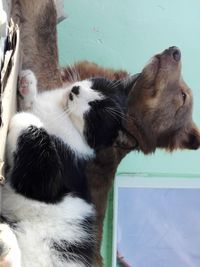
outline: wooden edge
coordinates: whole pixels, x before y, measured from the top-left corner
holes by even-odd
[[[12,25],[10,31],[11,29],[11,34],[12,34],[14,30],[16,34],[16,45],[13,49],[13,54],[11,60],[11,70],[9,76],[5,85],[4,91],[2,95],[2,119],[3,125],[0,129],[0,184],[1,184],[5,181],[4,174],[5,149],[6,145],[6,140],[9,122],[11,116],[15,113],[16,109],[16,93],[17,83],[18,73],[20,65],[21,60],[20,51],[20,36],[19,29],[17,25]]]

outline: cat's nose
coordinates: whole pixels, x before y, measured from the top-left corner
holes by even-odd
[[[78,95],[80,90],[80,87],[78,86],[74,86],[71,91],[73,93],[76,95]]]

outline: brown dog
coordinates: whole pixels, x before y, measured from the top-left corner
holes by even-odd
[[[100,251],[103,223],[107,201],[107,197],[118,165],[123,157],[130,151],[134,149],[140,150],[145,154],[154,152],[157,147],[165,148],[169,150],[180,148],[184,148],[195,149],[199,147],[200,141],[199,133],[192,120],[192,98],[190,90],[181,78],[181,70],[180,51],[175,48],[171,48],[154,57],[151,61],[144,69],[140,75],[129,79],[132,84],[132,89],[128,98],[127,115],[124,121],[124,125],[125,131],[119,135],[114,147],[100,151],[93,163],[87,166],[88,185],[90,189],[93,201],[97,210],[98,237],[96,259],[94,266],[102,266]],[[22,34],[21,37],[24,49],[23,63],[23,67],[32,69],[36,74],[39,81],[39,85],[40,89],[50,89],[61,85],[60,73],[61,74],[64,82],[69,81],[74,78],[83,79],[93,76],[103,76],[114,80],[124,78],[129,74],[125,71],[115,71],[102,68],[95,64],[87,62],[81,63],[75,65],[75,76],[73,68],[69,68],[63,69],[59,72],[57,53],[56,32],[56,15],[53,0],[38,1],[32,0],[13,0],[13,19],[20,24]]]
[[[132,89],[128,98],[128,109],[127,116],[124,120],[124,124],[125,132],[119,136],[114,147],[100,151],[92,164],[88,166],[87,171],[88,184],[91,192],[92,198],[97,210],[98,237],[96,266],[102,266],[101,258],[99,254],[102,236],[103,227],[103,223],[109,190],[110,190],[115,173],[122,158],[131,150],[136,149],[141,151],[146,154],[154,152],[157,147],[164,148],[171,151],[178,148],[197,149],[200,144],[200,135],[195,125],[192,120],[192,93],[181,77],[181,54],[179,49],[175,47],[171,47],[160,54],[154,56],[139,75],[127,78],[127,82],[132,82]],[[93,76],[103,76],[110,79],[123,78],[128,75],[127,72],[104,69],[93,63],[86,62],[74,65],[80,79],[84,79]],[[69,75],[71,68],[67,68],[62,71],[64,81],[70,80]]]

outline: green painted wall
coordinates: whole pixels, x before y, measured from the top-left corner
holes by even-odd
[[[200,0],[142,0],[138,1],[134,0],[65,0],[65,9],[68,15],[67,19],[58,25],[58,40],[60,65],[72,64],[76,61],[85,59],[96,62],[106,67],[124,68],[133,73],[139,72],[148,59],[154,54],[170,46],[175,45],[179,46],[182,50],[183,74],[185,81],[189,84],[193,91],[194,99],[194,119],[200,127],[200,14]],[[200,151],[187,151],[170,154],[163,151],[158,151],[153,155],[147,156],[137,153],[130,153],[123,161],[119,167],[118,173],[126,172],[131,173],[172,173],[177,175],[182,174],[200,174]],[[112,196],[111,196],[107,219],[105,223],[105,238],[102,252],[105,258],[105,266],[110,267],[110,251],[112,235]]]

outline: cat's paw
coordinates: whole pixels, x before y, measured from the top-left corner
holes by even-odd
[[[19,99],[19,103],[20,109],[25,110],[29,110],[31,109],[37,93],[37,80],[34,74],[31,70],[27,69],[28,70],[22,70],[19,75],[18,88]]]
[[[17,240],[15,235],[11,229],[7,224],[0,224],[0,267],[20,267],[21,265],[20,263],[21,259],[21,255]]]

